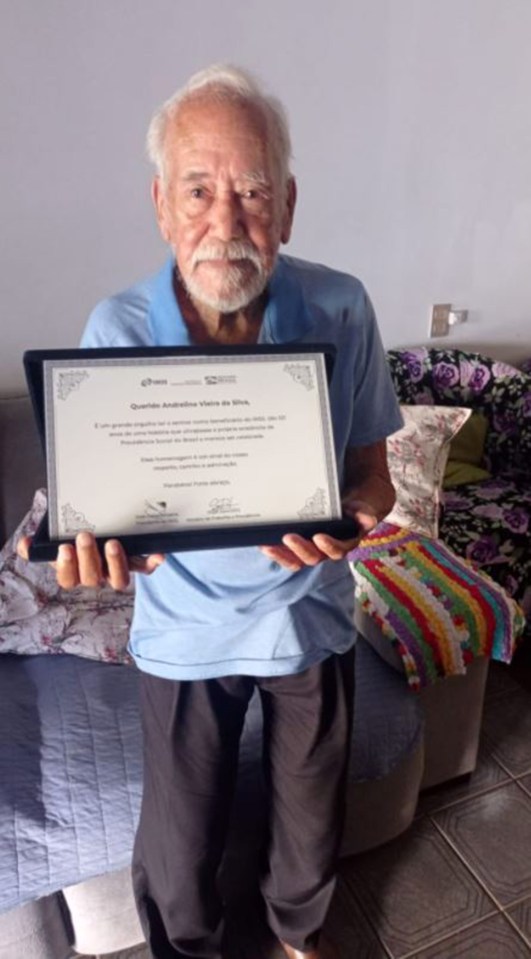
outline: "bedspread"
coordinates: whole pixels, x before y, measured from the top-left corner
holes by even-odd
[[[399,652],[410,684],[414,688],[425,686],[443,676],[463,674],[468,663],[476,656],[487,656],[509,663],[525,623],[523,611],[491,578],[461,559],[441,542],[383,522],[350,555],[357,600]]]
[[[122,868],[129,863],[140,802],[142,774],[140,725],[137,701],[138,672],[134,667],[106,664],[68,655],[50,656],[18,656],[7,654],[0,658],[0,912],[96,875]]]
[[[0,657],[0,913],[25,902],[101,874],[129,865],[141,799],[142,753],[138,698],[139,673],[135,666],[113,665],[67,655],[24,656],[9,654]],[[415,749],[422,734],[422,716],[418,697],[410,695],[403,678],[377,655],[366,642],[358,644],[353,736],[348,779],[354,782],[385,777]],[[237,789],[228,851],[249,854],[260,847],[266,821],[261,762],[262,722],[259,694],[254,693],[248,710],[242,736]]]

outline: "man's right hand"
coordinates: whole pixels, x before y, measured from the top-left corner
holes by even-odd
[[[51,564],[56,571],[57,581],[60,587],[66,590],[81,586],[96,588],[106,583],[118,591],[126,589],[129,584],[131,572],[150,574],[161,565],[165,558],[163,554],[155,554],[137,557],[128,557],[119,541],[113,538],[105,542],[103,561],[93,534],[86,532],[82,532],[77,535],[75,545],[63,544],[59,546],[57,560]],[[17,546],[17,553],[23,559],[28,560],[31,537],[22,537]]]

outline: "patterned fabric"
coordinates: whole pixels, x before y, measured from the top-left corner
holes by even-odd
[[[384,522],[363,540],[350,557],[358,602],[400,653],[410,686],[418,689],[446,676],[463,674],[472,658],[485,655],[509,663],[524,625],[524,616],[520,609],[492,579],[461,560],[442,543]]]
[[[456,434],[472,412],[468,409],[412,405],[402,405],[401,410],[404,420],[404,427],[387,439],[387,457],[392,480],[396,490],[396,502],[392,511],[386,518],[388,522],[413,529],[428,536],[437,537],[440,495],[452,437]]]
[[[531,375],[478,354],[459,351],[421,348],[413,350],[388,352],[388,359],[397,394],[402,403],[468,406],[482,413],[490,421],[485,447],[485,466],[492,475],[490,479],[443,492],[439,536],[457,554],[468,559],[504,587],[510,596],[522,603],[528,617],[527,634],[531,637],[531,485]]]
[[[459,351],[421,348],[407,351],[389,351],[387,356],[396,390],[402,403],[428,404],[452,406],[466,406],[483,413],[490,422],[485,448],[486,468],[494,475],[511,472],[527,477],[531,469],[531,376],[507,364],[495,361],[479,354]]]
[[[47,503],[45,491],[40,489],[35,495],[32,508],[0,552],[0,653],[31,654],[57,654],[70,653],[84,658],[113,663],[131,663],[127,645],[132,615],[133,599],[133,587],[123,592],[115,592],[108,586],[96,590],[80,587],[71,591],[59,589],[53,569],[47,563],[27,563],[16,555],[16,544],[21,536],[34,533],[46,509]]]
[[[523,604],[526,592],[531,586],[531,489],[528,482],[525,486],[508,478],[496,478],[476,484],[467,484],[444,492],[444,509],[440,527],[440,536],[454,551],[494,578],[513,597]],[[531,620],[531,605],[526,611]]]

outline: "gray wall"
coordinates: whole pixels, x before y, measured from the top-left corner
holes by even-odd
[[[1,191],[2,229],[2,339],[0,393],[14,391],[23,384],[20,357],[26,347],[76,346],[88,311],[97,300],[155,269],[166,254],[155,229],[148,195],[150,172],[143,155],[144,132],[152,109],[195,70],[213,61],[233,61],[253,69],[286,103],[292,123],[300,201],[290,252],[356,272],[366,283],[377,308],[386,346],[426,343],[430,303],[446,300],[470,310],[469,323],[453,330],[448,343],[472,345],[513,361],[531,354],[531,58],[531,1],[517,0],[247,0],[0,0]]]

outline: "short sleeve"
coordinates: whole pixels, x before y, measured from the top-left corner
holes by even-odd
[[[367,292],[363,289],[356,306],[358,314],[355,332],[356,340],[353,353],[353,416],[347,440],[348,447],[370,445],[384,439],[401,428],[403,424],[398,401],[391,378],[373,307]]]

